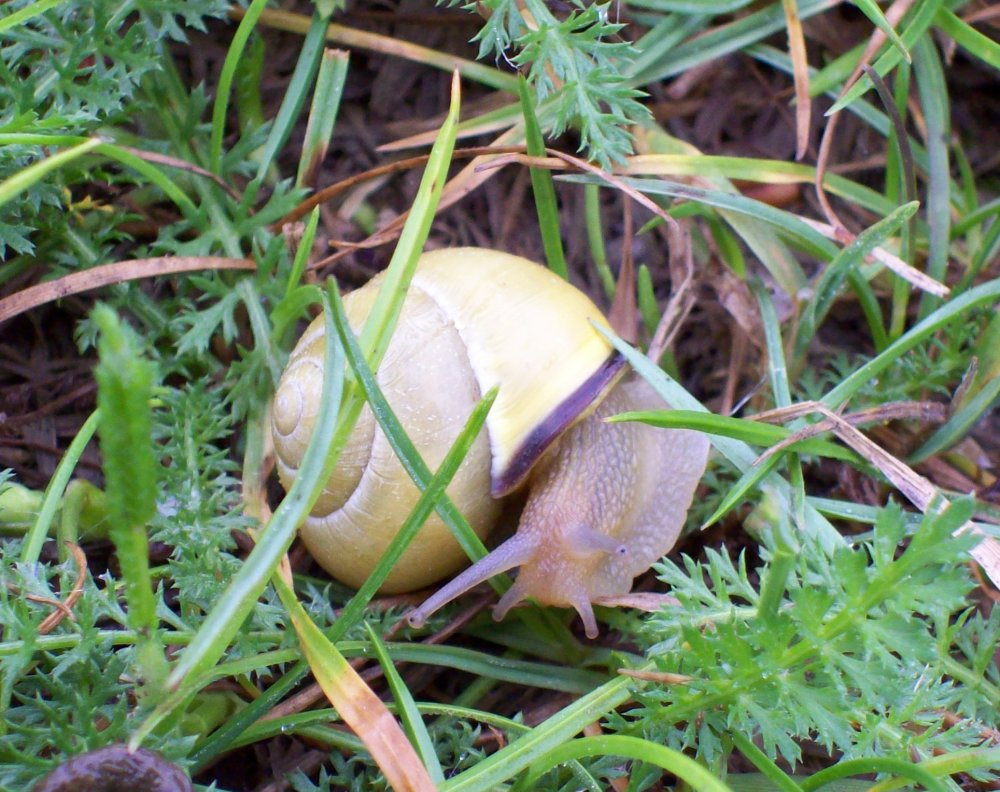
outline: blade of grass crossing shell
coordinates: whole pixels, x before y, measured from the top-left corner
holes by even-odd
[[[384,354],[400,311],[403,299],[424,245],[447,178],[447,173],[455,143],[460,104],[459,76],[456,71],[453,75],[450,108],[433,147],[416,196],[384,277],[383,282],[360,337],[361,347],[372,369],[376,370]]]
[[[542,773],[558,765],[572,760],[590,757],[619,756],[654,764],[677,777],[699,792],[731,792],[730,787],[718,779],[703,765],[679,751],[641,738],[622,735],[602,735],[571,740],[549,751],[532,766],[527,778],[527,785],[535,784]]]
[[[436,787],[403,731],[383,703],[350,665],[334,644],[328,640],[310,619],[288,584],[280,575],[275,575],[274,584],[294,626],[300,645],[319,685],[340,716],[363,742],[392,788],[397,792],[434,792]]]
[[[926,268],[927,274],[939,281],[944,281],[947,269],[951,211],[951,184],[948,148],[950,144],[950,110],[948,102],[948,91],[938,51],[932,41],[925,37],[918,42],[913,51],[914,58],[913,67],[915,82],[926,127],[928,162],[927,183],[926,217],[929,228],[929,240]],[[941,303],[941,299],[925,293],[921,298],[918,315],[922,319]]]
[[[467,554],[475,561],[486,554],[486,548],[444,491],[478,434],[495,397],[495,389],[486,395],[472,412],[469,419],[442,463],[437,474],[433,475],[388,404],[371,369],[366,364],[358,342],[351,331],[341,301],[336,297],[333,302],[333,320],[348,361],[355,374],[375,417],[404,468],[424,495],[421,500],[429,500],[430,507],[436,505],[437,511]],[[366,601],[361,595],[375,583],[370,595],[383,583],[390,569],[424,521],[414,525],[404,526],[365,584],[345,610],[363,606]],[[427,493],[433,484],[438,492],[427,499]],[[388,568],[380,570],[387,561]]]
[[[444,781],[444,774],[434,749],[433,741],[428,732],[420,712],[409,690],[395,667],[384,643],[369,623],[365,626],[376,657],[383,671],[391,692],[405,732],[421,759],[433,783],[438,784]]]
[[[564,279],[568,281],[568,272],[560,235],[557,203],[552,175],[548,170],[533,167],[529,170],[546,261],[550,269]],[[544,139],[534,111],[532,95],[523,76],[519,75],[518,90],[525,130],[525,138],[527,153],[532,156],[544,157],[546,153]]]
[[[327,343],[324,355],[323,384],[317,423],[302,460],[297,477],[264,530],[258,535],[256,545],[234,576],[223,595],[208,616],[167,679],[171,688],[180,688],[187,678],[205,670],[215,664],[248,615],[294,538],[298,526],[307,515],[330,475],[348,433],[340,427],[344,419],[338,414],[344,392],[344,359],[340,344]],[[327,339],[336,338],[328,301],[325,307]],[[156,716],[166,714],[154,712],[143,726],[147,726]]]

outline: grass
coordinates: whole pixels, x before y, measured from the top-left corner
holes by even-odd
[[[273,772],[294,790],[409,789],[983,790],[996,782],[1000,554],[995,469],[1000,368],[1000,186],[988,160],[996,129],[962,127],[978,111],[972,76],[996,87],[1000,48],[970,2],[861,3],[644,0],[610,7],[488,0],[489,18],[441,8],[430,19],[478,34],[478,45],[416,46],[389,27],[364,30],[365,13],[318,2],[310,16],[256,2],[232,10],[213,0],[140,9],[67,1],[6,3],[0,12],[0,399],[0,730],[0,789],[25,789],[70,757],[114,743],[150,748],[194,777],[196,789],[255,789]],[[376,591],[431,511],[437,511],[472,559],[486,552],[444,490],[491,406],[486,396],[439,470],[425,465],[371,376],[386,349],[420,251],[458,237],[529,252],[634,318],[650,337],[672,339],[656,363],[617,336],[609,338],[676,410],[620,418],[708,432],[715,450],[689,519],[690,537],[642,580],[676,599],[654,610],[598,607],[602,639],[583,642],[569,614],[532,605],[494,625],[470,595],[414,630],[403,618],[414,597],[379,597]],[[355,592],[316,573],[293,540],[366,403],[424,495],[365,585]],[[269,398],[308,313],[327,317],[322,416],[290,493],[280,497],[269,483]],[[404,82],[414,72],[440,93],[419,105],[434,123],[406,126],[373,166],[341,143],[376,110],[355,97],[375,90],[364,66]],[[719,147],[683,120],[682,103],[710,108],[729,79],[721,109],[750,129],[782,130],[783,155],[748,134]],[[347,331],[338,290],[374,261],[389,270],[376,308],[357,340]],[[615,281],[619,263],[632,255],[639,266],[635,306]],[[865,140],[874,160],[850,166],[846,136]],[[62,417],[60,436],[27,431],[51,414]],[[429,147],[429,156],[380,167],[404,149]],[[748,109],[734,98],[764,85],[772,92]],[[837,49],[818,30],[837,30]]]

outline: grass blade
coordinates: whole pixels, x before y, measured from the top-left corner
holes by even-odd
[[[552,175],[548,170],[539,168],[529,168],[530,175],[546,261],[550,269],[567,281],[568,273],[560,235],[558,208]],[[546,153],[544,140],[534,111],[531,92],[524,77],[520,75],[518,84],[519,94],[525,129],[525,138],[528,154],[532,156],[544,157]]]
[[[333,643],[328,640],[310,619],[288,584],[280,575],[276,575],[274,583],[298,636],[300,645],[318,683],[343,720],[360,738],[394,790],[420,792],[434,792],[436,787],[399,725],[380,700],[348,662]]]
[[[384,643],[371,626],[366,623],[366,629],[377,659],[382,668],[396,704],[406,734],[419,755],[433,783],[438,784],[444,781],[444,774],[434,749],[434,743],[427,730],[413,697],[396,668]]]

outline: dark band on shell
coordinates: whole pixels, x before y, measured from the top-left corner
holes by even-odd
[[[513,455],[507,467],[494,478],[491,489],[493,497],[499,498],[515,490],[523,483],[534,464],[559,436],[599,401],[604,394],[616,383],[625,370],[627,362],[621,353],[614,351],[600,368],[552,411],[545,420],[535,427]]]

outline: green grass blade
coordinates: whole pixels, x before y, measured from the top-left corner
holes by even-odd
[[[896,47],[902,57],[909,63],[911,57],[906,45],[885,17],[877,3],[873,0],[855,0],[855,4],[876,27],[884,33],[892,45]]]
[[[692,788],[704,792],[731,792],[726,784],[714,777],[706,767],[679,751],[644,739],[621,735],[603,735],[576,739],[565,743],[543,755],[531,768],[527,781],[529,785],[537,781],[541,774],[551,768],[574,759],[589,757],[613,755],[654,764],[684,781]]]
[[[615,279],[608,265],[602,225],[602,215],[600,203],[600,187],[597,183],[585,184],[584,191],[585,221],[590,254],[607,299],[612,300],[616,290]]]
[[[160,188],[163,192],[185,215],[189,219],[193,218],[199,213],[194,203],[182,189],[171,179],[152,163],[133,153],[114,144],[105,143],[96,148],[98,152],[134,170],[150,182]]]
[[[317,8],[309,24],[295,68],[261,154],[256,180],[262,181],[285,145],[291,133],[304,105],[324,49],[325,37],[329,15],[323,13]]]
[[[188,683],[190,679],[215,664],[253,607],[294,538],[298,526],[308,513],[329,477],[343,443],[337,443],[339,405],[342,399],[344,358],[341,347],[331,341],[335,336],[330,308],[326,304],[325,308],[328,343],[324,355],[324,373],[318,420],[292,487],[275,511],[267,527],[262,531],[254,548],[232,580],[216,607],[209,613],[195,637],[183,653],[168,678],[169,687],[176,689]],[[154,712],[143,726],[151,729],[157,715],[161,717],[166,713]]]
[[[915,51],[918,43],[929,43],[925,35],[942,4],[942,0],[919,0],[914,9],[906,16],[905,29],[899,35],[903,42],[905,49],[909,49],[916,60],[917,56]],[[850,105],[874,86],[868,76],[863,76],[825,113],[828,117]],[[903,61],[900,49],[892,47],[877,59],[873,65],[874,70],[884,78]]]
[[[787,407],[792,403],[780,326],[771,296],[760,278],[752,278],[749,285],[757,300],[764,330],[766,347],[768,354],[768,373],[776,407]]]
[[[51,529],[51,525],[72,475],[81,456],[97,430],[100,420],[100,411],[94,411],[85,421],[70,444],[49,481],[40,510],[27,535],[22,550],[21,563],[32,564],[38,560],[43,545]]]
[[[773,761],[748,737],[744,735],[738,730],[734,729],[729,732],[730,737],[739,751],[777,788],[778,792],[801,792],[801,787]],[[735,790],[739,792],[740,787],[736,785]],[[729,781],[733,781],[732,776]]]
[[[0,20],[0,33],[10,28],[15,27],[67,1],[68,0],[35,0],[35,2],[12,13]]]
[[[610,423],[628,421],[639,421],[646,424],[663,428],[687,428],[713,435],[736,439],[748,444],[770,447],[788,438],[794,432],[789,428],[746,419],[716,415],[699,411],[678,409],[658,411],[641,411],[622,413],[606,419]],[[860,458],[852,452],[832,442],[812,438],[796,442],[790,449],[800,452],[847,461],[858,462]]]
[[[529,732],[475,765],[444,782],[440,787],[440,792],[472,792],[494,788],[528,768],[537,760],[631,698],[634,681],[623,676],[608,682],[577,700]]]
[[[384,354],[400,311],[406,291],[427,238],[432,221],[444,187],[455,143],[460,106],[460,93],[458,77],[456,73],[453,78],[450,108],[432,149],[416,196],[386,272],[378,295],[373,305],[360,337],[361,347],[372,369],[376,371]]]
[[[365,626],[376,657],[382,669],[396,705],[395,709],[399,714],[405,733],[417,752],[432,781],[436,784],[442,783],[445,777],[434,748],[434,743],[424,723],[420,712],[410,692],[395,666],[386,646],[369,623]]]
[[[41,181],[51,173],[101,146],[105,142],[99,138],[92,138],[65,150],[44,158],[20,170],[0,183],[0,207],[16,198],[35,184]]]
[[[796,339],[796,357],[804,355],[809,343],[816,333],[838,294],[841,286],[851,270],[857,268],[872,249],[881,245],[898,231],[900,227],[916,214],[920,203],[912,202],[902,206],[861,233],[838,253],[827,266],[814,289],[815,295],[802,316]],[[884,329],[878,336],[885,338]]]
[[[550,269],[564,279],[568,281],[568,272],[560,234],[558,208],[552,175],[548,170],[540,168],[529,168],[530,175],[546,261]],[[542,157],[546,156],[544,139],[533,108],[533,95],[524,78],[520,75],[518,84],[519,94],[524,122],[527,153],[532,156]]]
[[[728,23],[706,31],[703,35],[692,36],[681,44],[663,53],[662,58],[645,66],[643,70],[631,76],[630,84],[639,86],[680,74],[697,66],[733,53],[784,29],[785,25],[784,11],[779,3],[772,3],[766,7]],[[803,21],[838,5],[837,0],[799,0],[799,15]]]
[[[209,148],[209,169],[216,174],[221,174],[222,154],[222,147],[231,92],[243,52],[261,14],[265,8],[267,0],[252,0],[232,39],[220,73],[212,115]]]
[[[961,19],[951,10],[942,6],[938,11],[934,21],[935,26],[951,38],[961,47],[970,54],[980,59],[995,69],[1000,70],[1000,44],[984,35]]]
[[[891,773],[919,783],[929,792],[948,792],[950,788],[921,766],[897,758],[884,756],[842,760],[836,764],[819,771],[800,783],[801,792],[810,792],[821,788],[831,781],[855,775],[871,773]]]
[[[716,208],[738,213],[766,223],[810,253],[824,259],[833,259],[837,252],[836,245],[810,226],[793,214],[745,196],[694,187],[676,182],[649,179],[625,178],[622,182],[644,193],[654,195],[664,195],[699,202]],[[564,177],[568,181],[585,181],[582,177]]]
[[[325,50],[320,63],[312,104],[304,136],[296,181],[297,186],[307,186],[313,182],[317,168],[325,157],[337,118],[348,70],[349,53],[341,50]]]
[[[911,329],[869,362],[857,369],[842,382],[829,391],[821,400],[824,405],[835,410],[841,407],[866,383],[875,378],[904,354],[955,318],[968,311],[1000,299],[1000,278],[980,285],[949,301]]]
[[[951,184],[948,148],[950,135],[950,108],[948,102],[948,90],[938,50],[929,38],[923,38],[914,47],[914,75],[927,130],[927,146],[928,160],[926,214],[929,231],[929,247],[927,255],[926,273],[942,283],[946,276],[950,230],[951,202]],[[920,303],[919,316],[923,318],[942,302],[940,298],[924,293]]]
[[[436,509],[463,549],[474,561],[486,554],[486,548],[449,497],[445,494],[445,490],[478,434],[496,395],[495,389],[485,395],[473,411],[443,461],[437,473],[433,475],[393,412],[365,360],[358,343],[349,327],[341,303],[334,301],[334,321],[341,344],[376,419],[405,470],[423,494],[392,543],[361,588],[348,604],[334,628],[336,636],[344,634],[353,624],[363,608],[385,580],[392,567],[415,536],[432,509]]]

